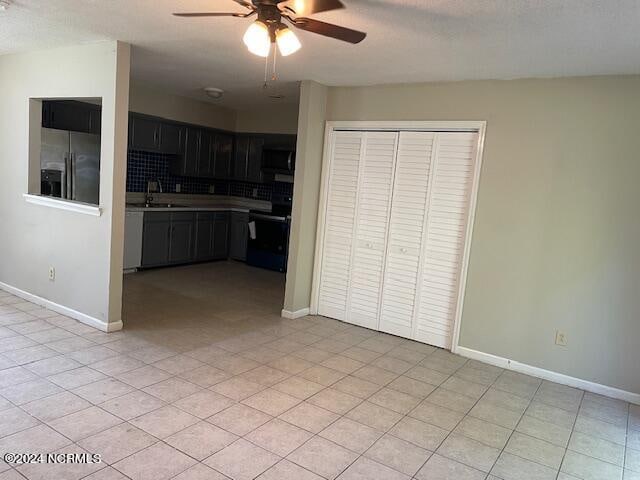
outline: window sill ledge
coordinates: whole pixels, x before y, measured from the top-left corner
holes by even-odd
[[[98,206],[53,197],[24,193],[23,197],[27,203],[59,209],[87,215],[99,217],[102,213],[102,209]]]

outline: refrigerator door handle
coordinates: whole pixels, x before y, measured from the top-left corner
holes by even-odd
[[[76,162],[75,155],[74,153],[70,153],[70,175],[71,191],[71,195],[70,199],[75,201],[76,197],[76,186],[75,182],[76,178],[75,179],[76,173]]]
[[[64,199],[66,198],[67,190],[67,178],[68,164],[67,166],[68,161],[67,154],[64,154],[63,158],[64,164],[64,168],[62,172],[61,173],[61,198]]]
[[[73,168],[72,164],[71,153],[68,153],[66,157],[65,166],[66,173],[67,189],[65,199],[73,199]]]

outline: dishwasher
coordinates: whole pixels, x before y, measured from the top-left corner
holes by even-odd
[[[130,211],[125,211],[124,246],[124,255],[123,268],[125,273],[135,272],[141,265],[143,234],[143,229],[144,211]]]

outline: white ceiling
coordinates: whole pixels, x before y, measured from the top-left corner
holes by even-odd
[[[297,80],[311,79],[330,85],[360,85],[427,81],[640,73],[640,0],[343,0],[347,9],[314,15],[318,19],[369,32],[364,42],[354,46],[305,32],[298,32],[304,48],[293,56],[278,59],[279,79],[268,92],[286,94],[285,102],[297,101]],[[136,81],[167,89],[180,95],[203,99],[202,86],[216,86],[228,91],[219,104],[237,108],[246,108],[254,104],[274,103],[263,92],[264,61],[248,53],[240,40],[250,20],[233,18],[186,19],[171,16],[173,11],[242,11],[241,7],[229,0],[13,0],[11,7],[0,15],[0,54],[117,38],[133,45],[132,76]]]

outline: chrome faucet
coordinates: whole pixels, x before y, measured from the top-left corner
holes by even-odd
[[[150,193],[150,186],[152,182],[150,178],[147,182],[147,188],[145,196],[145,204],[147,207],[150,206],[151,202],[153,201],[153,197]],[[155,180],[158,190],[159,188],[159,193],[163,193],[162,185],[159,179]]]

